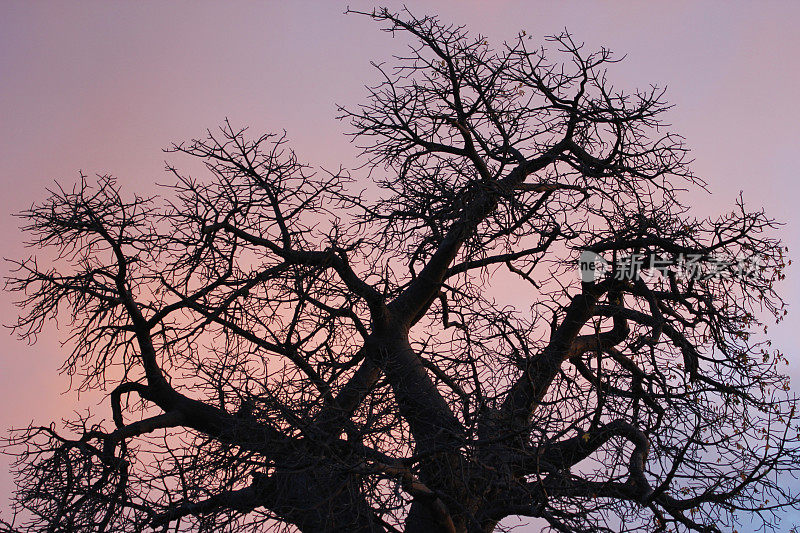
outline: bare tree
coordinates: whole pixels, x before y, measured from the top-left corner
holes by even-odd
[[[667,106],[658,87],[627,95],[612,88],[604,70],[614,57],[606,50],[588,53],[566,33],[548,39],[552,52],[532,47],[525,33],[499,48],[435,18],[379,10],[365,15],[416,43],[390,66],[378,65],[383,81],[369,91],[368,104],[342,111],[381,194],[360,192],[345,172],[314,172],[295,157],[283,135],[250,136],[228,123],[202,139],[174,146],[170,151],[203,161],[209,176],[198,180],[168,166],[175,182],[158,198],[125,197],[110,176],[51,190],[49,198],[21,213],[31,244],[49,255],[17,261],[7,287],[19,294],[23,313],[14,327],[23,339],[33,340],[54,317],[63,317],[71,330],[64,368],[81,390],[108,390],[113,423],[87,415],[64,428],[32,426],[12,434],[8,449],[17,456],[16,518],[6,529],[30,531],[260,531],[272,527],[314,531],[492,532],[509,515],[540,517],[555,531],[721,531],[742,519],[773,528],[779,508],[798,502],[782,482],[799,461],[794,398],[777,366],[785,360],[765,342],[763,320],[786,314],[772,283],[782,277],[784,251],[763,211],[748,212],[741,202],[720,219],[695,219],[683,202],[704,184],[691,174],[683,141],[660,123]],[[579,277],[579,254],[604,255],[610,268]],[[752,260],[756,267],[745,273],[720,257]],[[513,289],[517,306],[502,297]]]

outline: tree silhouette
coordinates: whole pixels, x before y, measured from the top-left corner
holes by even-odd
[[[566,33],[547,39],[552,52],[533,47],[524,32],[495,50],[483,38],[431,18],[383,10],[363,14],[416,43],[391,65],[376,65],[382,77],[362,107],[341,110],[379,192],[362,191],[346,172],[311,171],[289,148],[284,134],[253,137],[228,123],[202,139],[172,146],[171,151],[203,162],[208,172],[202,180],[168,167],[175,181],[158,197],[125,196],[112,177],[82,178],[74,188],[55,187],[46,200],[21,213],[32,246],[44,249],[46,258],[18,260],[6,286],[19,294],[22,313],[14,330],[31,341],[57,316],[69,325],[71,350],[63,367],[81,390],[108,390],[113,423],[88,415],[59,428],[35,425],[12,434],[7,449],[18,456],[14,522],[3,527],[23,531],[263,531],[268,527],[318,531],[480,532],[496,530],[505,516],[541,517],[555,531],[719,531],[743,518],[772,528],[778,508],[797,503],[780,477],[799,462],[794,400],[778,367],[785,359],[764,340],[764,319],[786,314],[772,283],[782,277],[783,251],[772,220],[737,203],[732,213],[698,221],[683,202],[704,183],[692,174],[682,138],[666,130],[660,119],[668,108],[658,87],[626,95],[606,81],[609,50],[588,53]],[[607,271],[578,271],[580,255],[608,261]]]

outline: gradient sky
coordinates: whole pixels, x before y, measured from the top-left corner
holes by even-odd
[[[402,44],[364,17],[343,15],[347,2],[135,2],[4,2],[0,25],[0,225],[0,244],[4,258],[26,255],[14,213],[44,197],[44,188],[56,179],[71,185],[79,172],[115,174],[128,192],[153,193],[156,182],[168,182],[161,150],[171,142],[199,136],[228,117],[234,125],[249,125],[253,132],[286,130],[299,156],[310,164],[331,167],[354,165],[356,151],[342,134],[346,126],[334,120],[336,104],[355,104],[364,100],[363,85],[377,79],[369,60],[382,61],[404,51]],[[665,2],[433,1],[405,0],[414,14],[438,14],[443,20],[464,25],[498,43],[524,29],[536,39],[566,28],[590,48],[605,46],[628,58],[608,73],[617,88],[630,90],[652,84],[667,85],[672,130],[685,136],[695,158],[694,171],[709,182],[712,193],[687,199],[701,216],[728,210],[741,189],[750,207],[765,207],[770,215],[787,223],[782,234],[793,258],[800,246],[797,211],[800,188],[796,161],[800,136],[800,30],[800,2]],[[65,353],[53,329],[31,348],[6,333],[0,333],[0,431],[34,421],[44,423],[96,405],[98,398],[79,398],[68,390],[69,379],[56,373]],[[795,313],[790,309],[789,319],[771,332],[774,343],[786,350],[794,377],[800,377]],[[800,303],[797,267],[791,267],[781,289],[793,309]],[[7,458],[0,458],[0,511],[7,509],[11,486]],[[0,318],[6,325],[16,316],[9,294],[0,294]],[[372,9],[372,3],[350,0],[352,8]],[[381,4],[399,9],[400,1]]]

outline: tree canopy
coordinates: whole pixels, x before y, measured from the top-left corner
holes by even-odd
[[[538,46],[523,32],[501,46],[434,18],[380,10],[361,14],[414,42],[404,54],[377,66],[382,81],[368,89],[366,104],[339,110],[365,163],[354,173],[310,168],[291,149],[285,134],[254,135],[228,122],[202,138],[173,145],[168,152],[204,163],[205,175],[190,175],[170,165],[171,183],[155,198],[127,194],[110,175],[50,189],[48,198],[20,214],[31,245],[44,255],[16,261],[6,287],[18,293],[21,312],[14,331],[32,341],[57,317],[70,331],[63,369],[80,390],[106,390],[112,421],[88,414],[61,427],[33,425],[12,434],[6,450],[17,455],[16,516],[7,531],[262,531],[271,527],[314,531],[489,532],[510,516],[538,517],[554,531],[720,531],[746,519],[770,529],[780,508],[798,503],[782,481],[800,461],[794,399],[781,369],[786,359],[767,341],[767,322],[787,313],[774,285],[783,275],[785,249],[776,236],[777,222],[738,201],[731,211],[711,220],[693,217],[688,202],[706,184],[692,173],[684,140],[662,122],[670,106],[658,86],[626,93],[612,86],[605,69],[616,60],[608,49],[591,52],[564,32]],[[609,268],[580,272],[580,257],[601,259]]]

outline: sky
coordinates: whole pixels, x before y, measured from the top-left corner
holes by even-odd
[[[378,79],[369,61],[386,61],[405,48],[367,18],[345,14],[346,1],[244,2],[28,2],[4,1],[0,27],[0,243],[3,258],[27,256],[17,218],[11,216],[44,197],[45,188],[57,180],[70,185],[80,172],[116,175],[127,192],[155,193],[155,184],[168,182],[162,149],[172,142],[191,139],[229,119],[255,133],[285,130],[302,161],[327,168],[356,165],[356,150],[343,134],[347,126],[335,120],[337,104],[353,105],[365,100],[364,85]],[[498,44],[524,30],[535,39],[567,29],[590,49],[604,46],[627,58],[610,69],[609,77],[618,88],[630,90],[655,84],[668,87],[667,99],[675,105],[667,117],[673,131],[683,135],[692,151],[695,172],[707,181],[712,194],[698,193],[687,199],[702,216],[728,211],[740,190],[750,208],[764,207],[769,215],[786,223],[781,233],[793,258],[800,247],[799,219],[795,211],[800,189],[796,160],[800,135],[800,58],[800,2],[781,2],[666,2],[432,1],[406,0],[405,5],[416,14],[438,14],[444,21],[463,24]],[[54,327],[32,347],[16,340],[6,331],[0,331],[0,429],[48,422],[94,406],[100,398],[78,398],[58,369],[66,352]],[[790,372],[799,379],[800,344],[793,332],[800,295],[797,267],[790,267],[780,290],[790,305],[789,319],[770,331],[774,344],[783,348],[792,363]],[[0,457],[0,510],[6,509],[12,486],[6,458]],[[11,295],[1,293],[0,319],[6,325],[16,317]],[[351,8],[372,10],[372,3],[350,0]],[[398,9],[401,2],[379,4]]]

